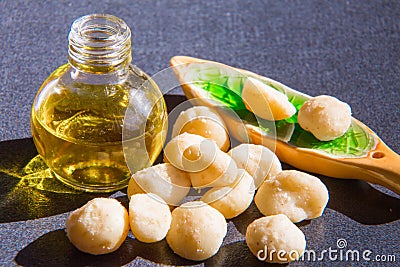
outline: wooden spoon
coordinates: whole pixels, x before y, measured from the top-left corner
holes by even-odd
[[[400,195],[400,156],[390,149],[374,132],[361,122],[353,118],[351,127],[344,136],[328,142],[323,142],[318,140],[299,126],[297,122],[297,114],[285,121],[270,122],[257,118],[249,111],[245,109],[241,97],[241,91],[245,77],[252,77],[286,94],[297,110],[311,97],[299,92],[273,80],[245,70],[235,68],[216,62],[183,56],[174,56],[170,62],[176,75],[187,98],[192,100],[197,105],[204,105],[212,107],[226,107],[235,111],[234,117],[232,112],[223,112],[223,109],[219,108],[221,114],[227,125],[230,134],[239,141],[265,145],[275,152],[281,161],[303,170],[337,178],[354,178],[381,185],[395,192]]]

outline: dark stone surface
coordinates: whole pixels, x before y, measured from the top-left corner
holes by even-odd
[[[0,266],[19,265],[30,266],[93,265],[116,266],[127,264],[133,266],[151,266],[156,264],[222,266],[251,266],[260,264],[250,253],[244,241],[245,228],[252,220],[261,216],[253,205],[242,215],[229,221],[228,234],[219,253],[203,263],[189,262],[173,254],[164,241],[151,245],[140,243],[131,236],[115,254],[95,257],[80,253],[69,244],[63,229],[68,212],[80,206],[95,195],[72,192],[48,177],[42,181],[38,177],[26,176],[23,168],[36,154],[31,138],[29,120],[31,103],[39,86],[52,71],[67,60],[67,37],[72,21],[83,14],[100,12],[114,14],[124,19],[134,32],[134,63],[150,74],[154,74],[169,66],[169,59],[175,55],[186,55],[218,61],[267,76],[310,95],[330,94],[352,105],[354,116],[370,127],[396,152],[400,153],[400,129],[398,125],[400,118],[400,9],[397,1],[128,1],[0,1],[0,177],[2,184],[0,188]],[[355,180],[343,180],[321,177],[329,189],[331,198],[323,217],[299,224],[306,236],[308,249],[313,249],[317,252],[337,248],[337,240],[343,237],[347,242],[347,249],[372,251],[371,256],[394,254],[400,262],[400,202],[399,197],[379,187]],[[330,261],[326,256],[323,262],[299,262],[291,265],[336,266],[376,266],[377,262],[355,261],[346,262]],[[116,197],[126,204],[126,197],[122,191],[110,196]],[[392,262],[378,265],[387,266],[398,266]]]

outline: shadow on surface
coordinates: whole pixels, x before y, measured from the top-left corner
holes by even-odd
[[[78,192],[65,186],[55,178],[47,167],[37,154],[36,149],[31,138],[25,139],[13,140],[0,142],[0,181],[2,186],[0,188],[0,223],[12,222],[45,217],[59,214],[76,209],[84,204],[91,199],[97,196],[107,197],[111,194],[94,194]]]
[[[238,216],[228,220],[229,221],[233,222],[236,228],[241,234],[245,236],[247,227],[250,223],[259,218],[263,217],[263,214],[261,214],[253,201],[249,207],[241,214]]]
[[[346,179],[322,178],[330,193],[330,201],[329,199],[328,207],[347,216],[352,219],[360,223],[367,225],[375,225],[387,223],[400,219],[400,199],[382,192],[372,186],[366,182],[357,180]]]
[[[78,250],[69,242],[64,229],[60,229],[48,233],[40,237],[21,250],[14,259],[16,263],[23,266],[121,266],[131,262],[138,257],[142,259],[150,261],[149,264],[154,263],[177,266],[189,266],[198,265],[202,263],[184,259],[173,253],[165,240],[151,244],[143,243],[129,237],[124,242],[118,250],[112,253],[104,255],[92,255],[84,253]],[[267,264],[259,261],[250,251],[244,241],[230,244],[223,246],[216,255],[204,262],[205,266],[286,266],[277,264]]]
[[[155,243],[149,244],[143,243],[128,237],[117,251],[104,255],[92,255],[84,253],[76,249],[69,241],[64,230],[60,229],[49,233],[42,236],[21,250],[17,255],[15,259],[16,263],[23,266],[121,266],[130,262],[139,257],[154,262],[171,265],[194,265],[198,263],[192,261],[186,260],[174,254],[167,244],[165,240]]]

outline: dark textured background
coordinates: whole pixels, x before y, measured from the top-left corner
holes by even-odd
[[[166,1],[0,1],[0,128],[1,166],[12,166],[14,160],[25,155],[32,156],[36,153],[32,144],[29,123],[30,105],[39,86],[52,71],[67,60],[67,37],[72,21],[81,15],[100,12],[113,14],[123,18],[133,30],[134,46],[134,63],[151,75],[169,66],[169,59],[175,55],[186,55],[218,61],[267,76],[310,95],[331,94],[351,105],[354,116],[369,126],[396,152],[400,153],[400,108],[400,10],[399,1]],[[0,226],[0,265],[44,263],[51,265],[77,264],[66,256],[76,254],[66,241],[62,230],[67,213],[92,197],[85,195],[64,198],[25,187],[14,189],[14,179],[2,169],[1,211]],[[376,252],[396,254],[399,262],[400,206],[398,198],[384,194],[362,182],[323,178],[331,193],[331,202],[323,217],[303,226],[310,248],[327,249],[331,245],[334,249],[337,238],[346,238],[351,249],[370,249]],[[109,258],[84,258],[79,264],[118,265],[129,263],[136,265],[145,264],[138,256],[152,262],[168,264],[194,264],[173,257],[163,243],[147,247],[130,238],[112,262]],[[244,238],[237,232],[243,232],[253,213],[232,221],[225,247],[205,265],[251,265],[255,262],[242,242],[233,242]],[[42,208],[41,213],[32,212],[26,205],[33,201]],[[121,253],[129,252],[133,249],[138,253],[124,258]],[[56,210],[53,205],[63,207]],[[69,206],[64,201],[74,203]]]

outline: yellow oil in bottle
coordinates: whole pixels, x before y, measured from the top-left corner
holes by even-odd
[[[164,100],[156,84],[150,80],[148,76],[135,66],[130,64],[130,31],[121,37],[122,41],[116,44],[122,47],[116,52],[110,53],[109,42],[116,40],[115,34],[120,34],[121,30],[129,31],[125,24],[116,18],[105,15],[86,16],[79,24],[80,32],[96,29],[95,36],[87,35],[84,40],[74,40],[83,36],[78,34],[70,45],[70,63],[60,67],[49,76],[38,91],[32,108],[31,125],[33,139],[39,153],[58,179],[74,188],[92,192],[106,192],[126,187],[131,173],[151,165],[160,153],[165,138],[166,120],[167,116]],[[130,113],[131,127],[123,127],[128,109],[136,111]],[[99,19],[103,23],[105,19],[108,26],[119,26],[118,30],[110,31],[110,27],[100,28]],[[91,44],[85,47],[77,45],[77,41]],[[139,96],[141,101],[131,101]],[[97,33],[103,28],[100,37]]]
[[[129,103],[129,96],[130,90],[126,88],[124,84],[109,85],[74,85],[80,90],[75,90],[58,83],[57,87],[52,89],[53,93],[41,103],[38,103],[37,112],[33,107],[31,117],[33,139],[40,154],[59,179],[67,184],[79,189],[92,188],[86,191],[106,191],[111,185],[113,189],[124,187],[131,176],[125,158],[122,143],[124,116]],[[164,139],[163,132],[166,115],[161,99],[157,102],[157,95],[152,95],[149,89],[146,94],[150,101],[155,102],[149,115],[145,122],[143,131],[137,136],[125,141],[129,146],[135,146],[142,149],[147,154],[133,156],[140,158],[142,165],[135,166],[139,169],[146,167],[152,164],[160,152]],[[52,81],[57,80],[59,75],[66,71],[69,66],[63,66],[49,77],[42,87],[52,86]]]

